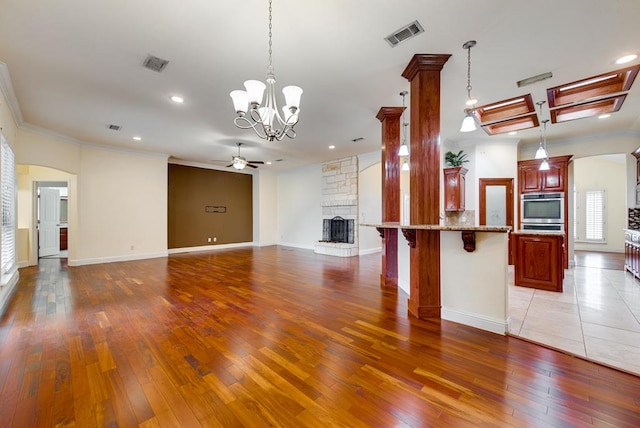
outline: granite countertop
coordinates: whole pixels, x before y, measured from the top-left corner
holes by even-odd
[[[386,229],[427,230],[454,231],[463,231],[486,232],[495,232],[506,233],[512,230],[510,226],[474,226],[452,225],[427,224],[411,225],[407,225],[396,222],[384,222],[386,223],[374,224],[361,224],[361,226],[373,227]]]

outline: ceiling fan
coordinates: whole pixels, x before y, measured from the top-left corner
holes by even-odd
[[[257,168],[257,164],[258,165],[264,164],[264,161],[249,161],[245,158],[241,156],[240,152],[240,148],[244,143],[238,142],[236,144],[238,148],[238,156],[232,156],[232,163],[225,167],[229,167],[233,166],[235,169],[240,170],[244,169],[246,167]]]

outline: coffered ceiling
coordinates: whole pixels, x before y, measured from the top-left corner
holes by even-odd
[[[402,106],[401,91],[409,90],[409,83],[400,75],[415,53],[453,54],[442,70],[441,134],[444,139],[455,141],[508,139],[534,143],[539,137],[539,128],[491,136],[481,129],[470,133],[459,133],[466,102],[467,52],[461,45],[471,39],[478,40],[471,52],[472,95],[485,105],[530,94],[532,103],[547,99],[547,89],[640,63],[640,59],[622,66],[613,63],[619,56],[640,51],[640,0],[541,0],[534,2],[506,0],[333,0],[317,1],[273,0],[273,58],[278,90],[291,83],[304,88],[296,139],[270,143],[256,138],[252,132],[235,128],[230,91],[241,88],[245,79],[265,79],[267,60],[267,0],[191,0],[3,0],[0,11],[0,60],[6,67],[15,96],[23,126],[53,132],[83,142],[161,153],[197,162],[231,158],[237,152],[236,142],[243,142],[243,155],[251,160],[280,161],[259,168],[279,170],[380,149],[381,128],[376,115],[381,106]],[[640,134],[640,84],[635,81],[621,108],[604,121],[594,117],[550,124],[547,129],[548,143],[587,135],[626,132]],[[392,48],[383,38],[417,19],[424,32]],[[149,54],[170,61],[160,74],[142,67]],[[519,88],[515,82],[550,71],[552,78]],[[173,94],[185,98],[184,104],[175,104],[169,99]],[[542,119],[550,118],[549,109],[545,106]],[[121,126],[120,131],[109,130],[109,125]]]

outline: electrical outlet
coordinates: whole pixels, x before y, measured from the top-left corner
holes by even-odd
[[[210,243],[212,242],[212,238],[208,237],[210,238],[207,238],[207,242]]]
[[[214,237],[213,240],[215,243],[217,241],[217,237]]]

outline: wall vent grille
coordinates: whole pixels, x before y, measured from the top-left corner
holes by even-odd
[[[120,131],[121,130],[121,126],[119,125],[110,124],[109,126],[108,124],[108,129],[116,131]]]

